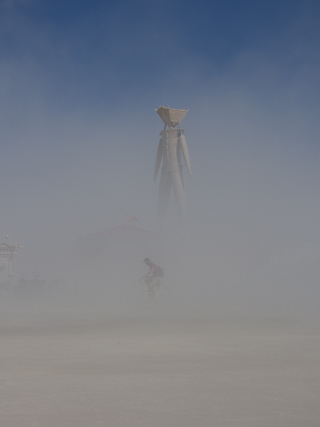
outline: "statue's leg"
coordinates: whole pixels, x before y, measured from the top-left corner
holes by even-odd
[[[187,225],[186,224],[187,219],[186,204],[186,195],[182,180],[179,171],[178,172],[172,173],[172,177],[174,194],[176,199],[180,216],[183,226]]]
[[[160,228],[162,227],[166,210],[167,210],[168,203],[172,185],[170,173],[162,171],[161,176],[159,189],[158,208],[158,215]]]

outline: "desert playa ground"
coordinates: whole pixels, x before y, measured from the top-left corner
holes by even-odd
[[[318,320],[284,319],[244,319],[163,317],[149,313],[143,317],[135,313],[109,316],[102,312],[74,311],[72,315],[64,309],[59,312],[11,311],[2,309],[0,317],[0,425],[8,427],[93,427],[97,426],[182,427],[259,427],[318,427],[320,418],[320,329]]]

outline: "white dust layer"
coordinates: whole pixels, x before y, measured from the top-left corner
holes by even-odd
[[[318,427],[320,416],[320,338],[318,321],[254,319],[247,320],[223,319],[166,319],[153,316],[108,316],[104,314],[79,312],[33,313],[4,311],[0,315],[0,425],[14,427],[93,427],[97,426],[128,427],[195,427],[271,427]]]

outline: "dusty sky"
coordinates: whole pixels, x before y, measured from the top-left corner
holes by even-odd
[[[319,297],[319,157],[320,6],[317,1],[179,1],[92,1],[82,5],[74,1],[0,0],[0,79],[1,179],[0,235],[25,246],[20,266],[23,271],[41,270],[43,261],[70,247],[79,237],[122,224],[128,212],[140,219],[137,226],[156,230],[157,185],[152,182],[155,157],[162,122],[154,110],[160,105],[190,109],[182,123],[189,148],[193,178],[186,178],[189,213],[190,257],[201,256],[192,270],[194,283],[201,276],[201,282],[224,283],[224,299],[230,294],[235,301],[242,293],[267,301],[279,295],[297,305],[301,299],[306,308],[315,307]],[[171,234],[179,221],[172,198],[165,226]]]

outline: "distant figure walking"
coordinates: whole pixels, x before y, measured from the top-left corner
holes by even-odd
[[[162,278],[164,274],[163,269],[154,264],[149,258],[145,258],[143,262],[147,264],[149,267],[149,271],[146,275],[142,277],[140,281],[141,285],[146,285],[148,289],[148,292],[150,296],[154,296],[156,287],[159,286],[161,280],[161,276]]]

